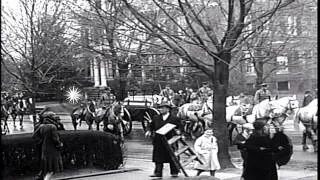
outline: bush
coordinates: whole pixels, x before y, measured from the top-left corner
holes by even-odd
[[[123,155],[120,144],[120,140],[115,136],[109,133],[98,131],[94,131],[82,130],[76,131],[70,130],[72,131],[59,131],[61,139],[64,144],[62,152],[63,163],[64,169],[81,168],[89,167],[93,166],[105,169],[106,170],[113,170],[118,168],[123,162]],[[1,142],[2,148],[2,175],[6,177],[18,175],[22,175],[37,174],[40,170],[40,150],[34,139],[32,139],[32,133],[27,133],[25,134],[19,134],[2,136]]]

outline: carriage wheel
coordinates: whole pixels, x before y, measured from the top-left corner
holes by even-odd
[[[143,115],[143,118],[141,122],[142,124],[143,129],[146,133],[147,129],[147,128],[151,122],[151,119],[154,115],[159,114],[160,114],[158,110],[154,108],[149,108],[147,109],[146,109]]]
[[[132,130],[132,120],[131,116],[129,112],[125,107],[124,109],[124,116],[122,118],[121,124],[122,126],[124,135],[128,135]]]

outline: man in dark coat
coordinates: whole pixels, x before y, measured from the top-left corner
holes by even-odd
[[[276,163],[273,156],[273,152],[277,151],[278,147],[275,146],[272,140],[269,135],[268,131],[263,121],[257,121],[253,123],[254,127],[254,130],[243,146],[246,148],[247,154],[246,170],[243,175],[244,180],[277,180],[278,178],[276,166]]]
[[[169,139],[173,137],[176,133],[180,134],[181,124],[179,119],[171,114],[170,111],[171,111],[171,107],[169,103],[165,102],[163,102],[158,106],[160,114],[152,117],[152,122],[151,122],[147,132],[146,133],[146,137],[150,137],[151,136],[153,137],[152,141],[153,145],[153,148],[152,161],[155,162],[155,167],[154,174],[149,177],[162,177],[163,165],[163,163],[170,163],[170,172],[172,177],[177,177],[179,172],[179,170],[174,163],[171,158],[169,152],[166,147],[161,136],[162,135],[160,135],[154,132],[156,131],[168,123],[169,123],[173,124],[177,126],[177,131],[173,130],[169,132],[165,135],[167,139]]]
[[[241,133],[236,136],[234,141],[233,143],[238,146],[237,147],[240,151],[241,156],[243,160],[243,172],[241,177],[243,178],[243,174],[245,174],[246,166],[247,156],[247,152],[244,146],[244,145],[246,141],[250,136],[251,135],[254,128],[252,124],[253,123],[247,123],[242,125],[242,129],[243,129]]]
[[[307,106],[313,99],[313,97],[311,91],[306,91],[304,97],[303,101],[302,106],[303,107]]]

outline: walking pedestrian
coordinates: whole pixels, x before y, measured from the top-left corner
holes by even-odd
[[[254,128],[253,132],[250,136],[246,141],[244,147],[247,152],[247,156],[246,167],[243,177],[246,180],[277,180],[278,178],[276,164],[276,162],[272,154],[280,149],[284,148],[276,145],[272,140],[269,133],[269,129],[263,121],[255,121],[253,124]]]
[[[215,176],[215,172],[220,169],[220,162],[219,164],[217,153],[218,155],[218,150],[217,139],[213,136],[213,132],[212,129],[207,129],[202,136],[199,137],[195,142],[194,147],[195,151],[199,157],[199,158],[203,163],[202,165],[201,163],[197,161],[194,166],[194,168],[198,170],[197,175],[198,177],[202,172],[206,171],[210,171],[210,176]]]
[[[181,134],[181,124],[179,119],[171,114],[170,110],[171,112],[172,107],[169,103],[165,102],[163,102],[158,106],[160,114],[161,115],[156,115],[152,117],[152,121],[150,124],[146,133],[146,137],[152,137],[153,151],[152,156],[152,160],[155,164],[155,167],[154,174],[149,177],[162,177],[163,167],[163,163],[169,163],[170,165],[170,172],[172,177],[178,177],[179,170],[176,166],[171,157],[163,141],[163,139],[160,135],[155,133],[155,130],[156,131],[165,125],[169,123],[176,125],[177,127],[176,131],[171,131],[169,132],[165,135],[167,139],[173,138],[172,137],[176,134],[174,133]]]
[[[242,180],[243,178],[243,174],[245,174],[246,166],[247,162],[247,151],[245,149],[244,145],[246,141],[250,136],[251,135],[254,128],[252,123],[247,123],[242,125],[242,132],[238,134],[235,138],[234,143],[240,151],[241,156],[243,160],[243,169],[241,177]]]
[[[42,121],[40,125],[36,128],[33,134],[33,138],[36,140],[40,147],[40,154],[41,152],[40,161],[40,172],[37,177],[37,179],[42,180],[42,179],[47,180],[51,180],[52,176],[54,173],[62,171],[63,167],[62,159],[61,154],[61,149],[63,146],[63,144],[60,139],[58,132],[58,125],[59,127],[55,113],[51,112],[46,112],[42,117]]]

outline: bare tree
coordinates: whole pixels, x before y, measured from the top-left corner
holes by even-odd
[[[212,1],[208,0],[204,1],[179,0],[175,1],[162,1],[152,0],[152,4],[155,9],[161,12],[161,14],[169,23],[177,28],[176,34],[169,30],[164,24],[154,22],[147,16],[140,12],[138,7],[139,1],[132,1],[122,0],[131,12],[150,34],[157,38],[170,49],[190,64],[203,71],[211,79],[214,86],[214,95],[215,99],[213,105],[214,109],[213,116],[213,128],[218,140],[218,144],[221,150],[219,153],[219,158],[223,168],[232,166],[228,149],[229,144],[228,139],[228,134],[226,126],[225,113],[226,95],[228,90],[229,80],[229,68],[232,58],[231,54],[233,49],[243,43],[252,35],[256,33],[278,10],[287,6],[293,2],[293,0],[281,1],[268,1],[263,4],[255,3],[251,0],[247,1],[242,0],[236,1],[232,0],[226,1]],[[251,24],[256,24],[251,32],[246,34],[243,29]],[[245,21],[246,18],[252,14],[256,15],[251,20]],[[199,58],[199,54],[203,54],[206,58]]]
[[[69,67],[73,65],[72,56],[73,58],[72,50],[73,48],[65,34],[68,28],[66,21],[63,16],[64,10],[60,2],[29,0],[20,0],[18,5],[20,7],[19,12],[7,10],[8,11],[3,12],[4,30],[2,34],[1,43],[1,50],[2,54],[5,58],[1,59],[1,63],[5,70],[21,84],[25,90],[26,90],[35,98],[37,93],[47,85],[61,83],[61,78],[66,78],[61,73],[65,67]],[[33,111],[35,108],[35,104],[33,104]]]

